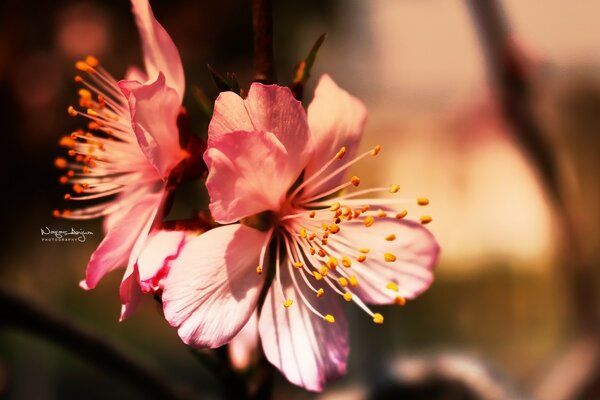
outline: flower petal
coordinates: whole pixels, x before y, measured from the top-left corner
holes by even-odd
[[[355,249],[364,248],[370,249],[363,264],[353,259],[351,268],[347,270],[349,274],[354,274],[358,279],[359,285],[351,290],[365,302],[375,304],[392,304],[398,295],[410,299],[417,296],[428,288],[433,281],[433,271],[439,255],[439,246],[432,234],[419,223],[407,220],[399,220],[387,218],[376,219],[374,224],[370,227],[366,228],[363,223],[363,218],[341,224],[339,233],[342,238],[353,244]],[[346,255],[352,258],[358,254],[358,249],[354,255],[340,251],[333,240],[328,243],[335,249],[334,253],[339,257]],[[385,261],[385,252],[395,256],[395,261]],[[385,237],[391,234],[395,234],[395,240],[389,241]],[[394,283],[389,287],[390,282]]]
[[[163,304],[165,317],[170,324],[178,328],[179,335],[186,344],[198,347],[207,347],[216,348],[230,341],[242,328],[255,310],[264,278],[256,274],[255,269],[266,234],[243,225],[236,224],[212,229],[187,243],[173,262],[163,290]]]
[[[305,177],[310,177],[316,172],[338,152],[342,146],[346,147],[345,160],[354,158],[362,135],[368,112],[362,102],[337,86],[329,76],[325,74],[321,78],[316,89],[314,98],[308,108],[308,122],[315,147],[315,151],[306,168]],[[316,186],[318,179],[306,186],[305,193],[310,195],[325,191],[339,185],[344,177],[345,172],[341,172],[322,185]],[[332,169],[340,164],[333,164]]]
[[[154,17],[152,10],[147,0],[131,0],[133,13],[135,16],[137,26],[140,33],[143,49],[146,72],[149,79],[154,80],[161,71],[165,76],[167,86],[175,90],[180,104],[183,98],[185,87],[185,79],[181,59],[178,51],[170,36]]]
[[[278,210],[285,196],[286,192],[296,179],[285,167],[290,157],[284,147],[274,134],[269,132],[254,132],[238,131],[213,139],[212,144],[204,154],[204,159],[209,170],[206,185],[211,198],[210,209],[215,220],[224,224],[234,222],[251,215],[267,210]]]
[[[269,362],[278,368],[290,382],[313,391],[321,391],[326,381],[345,375],[346,363],[349,351],[347,336],[347,323],[338,298],[333,296],[318,298],[305,287],[300,287],[307,299],[311,300],[314,307],[324,315],[331,314],[335,319],[335,323],[330,323],[310,311],[301,299],[299,294],[292,284],[290,272],[282,269],[281,277],[285,299],[274,282],[269,290],[262,309],[259,321],[259,330],[264,352]],[[295,302],[287,309],[283,304],[287,297]]]
[[[129,213],[123,215],[121,219],[115,222],[91,257],[87,267],[85,280],[80,283],[80,286],[86,290],[93,289],[104,275],[113,270],[126,264],[134,246],[141,233],[148,221],[153,220],[160,202],[161,194],[149,194],[132,207]]]
[[[155,81],[147,84],[142,84],[136,81],[120,81],[119,86],[128,101],[131,117],[131,123],[140,147],[148,159],[164,180],[167,176],[170,170],[181,160],[182,154],[179,144],[179,135],[176,121],[181,104],[174,90],[166,86],[164,74],[160,73]]]
[[[288,170],[286,174],[293,175],[296,180],[311,156],[313,149],[306,114],[301,103],[294,98],[289,88],[276,85],[265,85],[258,83],[253,83],[245,100],[231,92],[222,92],[215,102],[214,114],[209,127],[208,146],[211,147],[214,140],[218,140],[222,136],[235,131],[263,131],[272,132],[279,140],[291,156],[286,165],[279,168]]]
[[[258,346],[258,324],[256,312],[252,314],[252,315],[241,331],[237,334],[229,344],[229,355],[232,365],[237,369],[244,369],[248,367],[252,359],[252,356],[255,352]]]

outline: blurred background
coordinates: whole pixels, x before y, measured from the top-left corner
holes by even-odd
[[[386,323],[377,327],[356,307],[350,307],[351,349],[348,374],[319,395],[301,391],[277,377],[275,398],[366,398],[447,399],[495,398],[598,399],[600,383],[596,287],[600,282],[600,184],[600,7],[598,0],[501,1],[393,0],[282,1],[274,1],[275,54],[279,83],[290,83],[296,65],[323,31],[329,34],[315,65],[305,99],[310,101],[317,77],[326,71],[343,87],[366,103],[370,115],[362,145],[366,149],[380,143],[384,150],[378,163],[359,163],[354,172],[371,185],[398,182],[408,197],[429,196],[432,228],[443,248],[435,283],[429,291],[403,308],[385,309]],[[67,107],[77,101],[74,62],[88,55],[97,56],[108,71],[119,78],[130,65],[141,65],[139,40],[128,1],[4,0],[0,3],[0,127],[5,155],[0,160],[4,186],[0,284],[99,335],[174,382],[215,398],[219,392],[209,372],[202,368],[160,316],[156,303],[149,297],[134,318],[118,323],[120,272],[109,274],[94,291],[86,292],[77,287],[90,255],[102,238],[101,221],[77,222],[52,218],[52,210],[65,207],[53,160],[62,153],[57,140],[84,123],[67,115]],[[235,72],[246,89],[252,80],[252,37],[249,1],[172,0],[151,2],[156,16],[171,35],[182,56],[188,87],[199,86],[211,97],[216,95],[205,64],[221,72]],[[138,390],[78,355],[12,326],[0,330],[0,399],[145,398]],[[94,233],[84,242],[42,242],[40,228],[85,229]],[[190,89],[184,103],[192,116],[201,114]],[[202,134],[203,121],[195,119],[192,125]]]

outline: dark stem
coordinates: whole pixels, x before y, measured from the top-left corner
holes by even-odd
[[[533,87],[521,57],[511,40],[507,23],[498,0],[468,0],[471,13],[478,29],[480,41],[487,60],[489,77],[496,90],[504,117],[541,179],[553,203],[562,233],[562,242],[565,257],[562,270],[571,299],[577,327],[581,332],[594,332],[599,328],[596,313],[595,278],[593,269],[584,261],[578,244],[576,224],[569,212],[560,184],[558,164],[548,140],[549,136],[536,116],[533,103]]]
[[[135,387],[149,398],[166,399],[186,399],[199,398],[181,387],[173,385],[165,380],[162,375],[147,368],[101,338],[65,319],[22,297],[10,292],[6,288],[0,287],[0,328],[18,328],[49,341],[76,355]]]
[[[271,0],[252,0],[253,34],[254,56],[254,81],[264,83],[275,83],[276,79],[274,64],[273,49],[273,34],[272,11]]]

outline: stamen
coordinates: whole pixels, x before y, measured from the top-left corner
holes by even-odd
[[[284,303],[283,302],[284,307],[288,308],[293,304],[293,300],[289,298],[287,298]]]
[[[379,313],[375,313],[373,316],[373,322],[377,324],[383,324],[384,320],[383,316]]]
[[[400,190],[400,186],[396,184],[391,184],[389,190],[387,190],[391,193],[396,193]]]
[[[259,265],[256,268],[256,273],[259,275],[261,275],[263,271],[263,267]]]
[[[344,146],[342,147],[341,147],[339,151],[336,153],[335,158],[339,160],[343,158],[346,153],[346,147]]]
[[[398,295],[398,296],[395,297],[395,303],[400,306],[404,306],[406,303],[406,299],[403,297]]]
[[[344,300],[348,302],[351,301],[353,296],[352,295],[350,292],[345,292],[343,296]]]
[[[390,234],[385,237],[386,242],[387,241],[392,241],[396,240],[396,235],[394,234]]]
[[[386,288],[392,290],[396,292],[398,292],[399,289],[396,283],[392,281],[391,281],[387,284]]]
[[[408,213],[407,210],[402,210],[402,211],[396,214],[395,217],[397,219],[401,219],[407,216]]]
[[[371,150],[369,154],[372,156],[377,156],[381,150],[381,146],[379,145],[377,145]]]
[[[364,219],[364,225],[367,227],[369,227],[373,225],[374,221],[374,217],[373,216],[369,216]]]
[[[352,185],[356,187],[358,187],[360,183],[361,180],[360,179],[358,176],[352,176],[351,181]]]
[[[424,206],[429,204],[429,199],[424,197],[419,197],[421,198],[417,198],[417,204],[421,206]]]
[[[330,314],[328,314],[324,316],[323,319],[330,323],[334,323],[335,322],[335,318]]]

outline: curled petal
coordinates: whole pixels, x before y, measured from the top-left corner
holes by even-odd
[[[166,179],[170,170],[180,161],[183,155],[179,145],[179,134],[176,122],[180,106],[180,102],[174,90],[166,86],[165,77],[161,72],[155,81],[147,84],[142,84],[136,81],[120,81],[119,86],[128,101],[131,117],[131,123],[140,147],[148,160],[157,171],[161,178]]]
[[[210,209],[215,220],[223,224],[237,221],[245,217],[267,210],[277,210],[284,199],[286,192],[293,183],[296,178],[285,168],[290,158],[285,148],[273,133],[267,132],[253,132],[237,131],[213,140],[211,145],[205,153],[204,158],[209,171],[206,184],[211,200]]]
[[[187,243],[182,249],[179,255],[171,264],[171,269],[165,283],[163,294],[163,304],[165,317],[170,324],[178,328],[179,335],[186,344],[198,347],[208,347],[215,348],[229,342],[242,328],[255,310],[264,278],[254,273],[265,237],[264,233],[240,224],[236,224],[212,229]]]
[[[268,360],[282,372],[290,382],[313,391],[321,391],[326,381],[339,377],[345,374],[349,350],[347,336],[347,323],[338,298],[331,296],[317,299],[314,293],[308,291],[306,286],[300,288],[308,299],[315,300],[313,306],[324,315],[332,315],[335,319],[334,323],[329,322],[311,312],[303,302],[298,291],[293,285],[288,271],[284,269],[280,272],[285,299],[274,283],[270,288],[264,303],[259,320],[259,330],[264,352]],[[289,298],[295,302],[290,306],[285,308],[284,303]]]
[[[156,20],[149,4],[148,0],[131,0],[132,5],[132,9],[141,38],[147,77],[152,80],[156,79],[159,73],[163,73],[166,78],[166,85],[177,92],[178,103],[181,104],[185,89],[185,79],[181,59],[178,51],[171,38],[164,28]]]
[[[105,237],[96,250],[92,255],[87,267],[85,280],[80,284],[85,290],[93,289],[104,275],[116,268],[125,266],[128,260],[136,242],[141,235],[146,225],[153,220],[159,206],[161,194],[152,194],[145,197],[132,207],[127,214],[123,214],[121,219],[117,221],[113,221],[111,228],[107,233]]]
[[[353,158],[360,142],[367,116],[367,111],[362,102],[337,86],[335,82],[326,74],[321,77],[315,92],[315,96],[308,108],[308,122],[315,148],[313,156],[306,167],[305,175],[307,179],[316,172],[338,152],[341,147],[346,147],[346,159]],[[342,172],[317,187],[314,183],[308,184],[305,191],[309,195],[325,191],[340,184],[346,173]]]

